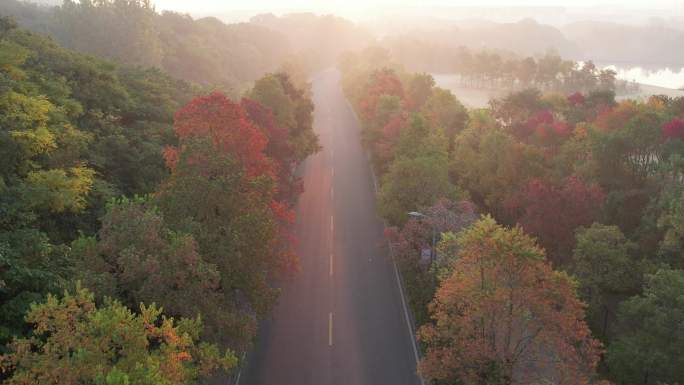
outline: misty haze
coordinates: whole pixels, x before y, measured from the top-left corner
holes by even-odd
[[[0,384],[19,385],[684,385],[684,1],[518,0],[292,0],[0,0]]]

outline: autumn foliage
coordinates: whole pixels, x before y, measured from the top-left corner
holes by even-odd
[[[275,276],[296,271],[298,263],[294,250],[295,242],[291,227],[294,216],[289,200],[278,192],[278,187],[290,181],[279,182],[279,177],[293,165],[288,153],[279,154],[277,149],[288,148],[281,131],[269,121],[271,112],[257,103],[250,101],[243,102],[259,125],[255,124],[241,104],[235,103],[221,93],[217,92],[197,98],[176,113],[175,127],[179,141],[178,146],[166,149],[166,160],[172,172],[170,178],[164,183],[158,196],[159,206],[171,229],[191,234],[197,242],[199,251],[204,260],[216,267],[220,278],[219,287],[232,289],[222,291],[224,316],[218,316],[219,322],[235,325],[222,333],[216,333],[230,346],[241,349],[246,348],[256,332],[258,318],[266,315],[278,297],[278,289],[270,286],[269,281]],[[275,161],[267,155],[269,148],[276,155],[283,155]]]
[[[604,200],[605,195],[600,187],[594,184],[587,184],[577,177],[568,177],[560,185],[537,179],[531,180],[523,190],[508,201],[509,208],[513,210],[519,210],[519,222],[525,231],[538,236],[541,244],[549,251],[554,263],[566,263],[575,241],[575,228],[591,224],[597,218]]]
[[[241,104],[234,103],[223,94],[215,92],[207,96],[196,98],[176,114],[174,127],[181,143],[180,147],[169,147],[166,152],[168,165],[173,170],[180,153],[184,150],[183,143],[198,139],[210,139],[215,151],[234,159],[244,171],[247,183],[257,178],[275,182],[278,177],[292,178],[291,172],[294,165],[294,157],[287,142],[286,130],[277,127],[273,121],[271,111],[257,102],[245,99]],[[278,186],[285,186],[285,181],[278,185],[272,185],[260,193],[272,198],[269,204],[275,222],[283,227],[287,227],[294,221],[294,214],[286,203],[276,200]],[[187,161],[191,163],[203,161],[201,156],[194,160],[191,156]],[[268,149],[275,160],[267,156]],[[286,229],[281,229],[278,233],[287,233]],[[279,244],[280,249],[288,248]],[[200,173],[203,168],[198,166]],[[291,185],[286,187],[292,189]]]
[[[459,379],[465,384],[517,384],[552,383],[562,385],[587,385],[599,358],[600,344],[594,340],[584,320],[584,305],[576,298],[574,283],[565,273],[553,271],[544,258],[544,251],[518,227],[510,229],[500,226],[490,217],[485,217],[460,235],[458,241],[461,248],[452,275],[442,282],[430,307],[433,322],[419,329],[419,339],[428,346],[425,356],[420,363],[420,372],[428,378],[452,381]]]
[[[526,129],[523,135],[529,136],[532,135],[537,142],[543,145],[554,144],[558,144],[562,139],[570,134],[570,128],[565,122],[558,120],[550,110],[545,110],[538,112],[528,119],[525,127]]]
[[[405,99],[405,92],[402,84],[395,72],[389,69],[381,69],[372,73],[368,81],[369,82],[365,89],[366,93],[365,97],[360,102],[359,107],[362,118],[368,121],[372,120],[376,113],[379,100],[382,95],[395,96],[403,100]]]
[[[424,326],[423,340],[429,351],[421,366],[426,376],[448,383],[484,384],[591,383],[605,377],[622,385],[676,383],[681,379],[665,368],[676,366],[677,354],[661,354],[656,361],[641,351],[647,343],[615,345],[626,334],[618,325],[634,325],[634,316],[618,313],[619,305],[644,290],[643,277],[653,272],[682,269],[681,202],[684,177],[684,143],[683,98],[660,95],[643,100],[615,100],[610,71],[598,71],[591,61],[570,71],[564,80],[542,72],[562,62],[549,55],[537,62],[530,58],[520,61],[521,85],[542,84],[541,89],[524,89],[490,101],[488,107],[466,111],[453,94],[436,86],[429,75],[403,72],[388,54],[375,56],[375,60],[362,53],[343,63],[343,88],[361,119],[363,137],[380,183],[378,212],[391,224],[399,227],[387,230],[417,324]],[[512,268],[504,246],[488,240],[477,243],[481,251],[489,256],[487,272],[493,272],[482,292],[475,292],[476,273],[457,272],[464,263],[462,235],[428,224],[433,221],[428,211],[449,189],[427,194],[442,185],[473,201],[479,212],[490,213],[499,221],[534,236],[546,251],[533,251],[511,236],[509,250],[538,256],[517,265],[522,273]],[[513,357],[500,343],[508,302],[521,307],[518,320],[532,313],[540,314],[531,320],[556,327],[552,334],[527,334],[517,340],[527,344],[543,337],[531,359],[551,357],[557,361],[530,363],[525,356]],[[574,297],[574,283],[561,273],[554,273],[549,266],[576,274],[578,291],[588,304],[589,327],[609,348],[595,378],[591,378],[596,361],[596,350],[582,321],[584,310]],[[574,340],[585,343],[587,362],[576,361],[585,351],[564,353]],[[488,321],[490,329],[476,339],[477,316]],[[666,343],[652,344],[655,350],[666,351],[677,344],[669,336]],[[654,328],[638,338],[653,342],[662,334]],[[432,245],[432,229],[436,229],[437,256],[424,253]],[[484,54],[476,59],[483,64],[481,71],[497,57]],[[505,301],[506,290],[531,301],[528,305],[516,297]],[[432,325],[425,306],[434,295]],[[409,211],[418,211],[427,217],[406,220]],[[502,75],[501,70],[492,71],[490,80]],[[666,293],[659,293],[654,303],[665,299]],[[671,307],[674,315],[682,312],[682,307]],[[554,298],[564,302],[554,308]],[[642,368],[632,370],[638,360]]]
[[[249,120],[243,108],[217,91],[209,95],[196,98],[176,113],[174,127],[177,135],[181,142],[195,138],[209,138],[218,151],[230,154],[244,166],[247,178],[263,175],[274,175],[271,163],[264,153],[267,143],[267,136],[258,130]],[[173,170],[179,156],[178,152],[183,150],[182,144],[180,148],[167,148],[165,156],[168,166]]]
[[[294,149],[288,140],[288,130],[276,124],[272,111],[255,100],[243,98],[240,104],[253,124],[261,130],[267,138],[268,142],[264,152],[273,162],[274,171],[278,181],[278,195],[280,199],[284,199],[293,200],[302,190],[302,185],[300,180],[294,175],[294,171],[297,161],[297,157]]]
[[[101,218],[102,226],[97,237],[84,237],[72,244],[72,253],[77,277],[99,297],[116,297],[125,306],[135,309],[142,303],[155,303],[164,307],[166,316],[190,318],[201,314],[203,321],[203,337],[213,340],[218,340],[217,336],[232,336],[241,324],[233,317],[226,317],[227,310],[224,301],[225,293],[221,286],[221,277],[215,265],[208,263],[205,257],[199,252],[197,242],[191,234],[171,231],[151,199],[138,199],[130,200],[123,198],[110,203],[106,214]]]
[[[135,314],[118,302],[108,299],[103,306],[96,306],[93,293],[78,287],[73,295],[67,291],[62,298],[50,295],[46,303],[32,306],[27,316],[27,321],[33,324],[33,338],[15,340],[9,347],[9,353],[0,356],[0,375],[13,374],[4,383],[11,385],[26,385],[33,384],[50,385],[73,384],[158,384],[177,385],[196,384],[200,375],[205,375],[216,369],[231,369],[238,361],[231,352],[221,355],[215,346],[198,342],[201,325],[200,320],[182,319],[177,321],[161,316],[161,310],[155,306],[140,306],[139,314]]]
[[[668,122],[663,125],[663,136],[667,139],[684,139],[684,120],[677,118],[675,118]]]

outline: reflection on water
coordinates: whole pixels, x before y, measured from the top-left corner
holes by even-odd
[[[677,70],[673,70],[669,68],[653,70],[648,69],[638,66],[627,68],[610,65],[605,67],[610,68],[616,71],[619,79],[630,81],[634,81],[638,83],[645,84],[674,89],[680,89],[684,87],[684,68],[680,68]]]

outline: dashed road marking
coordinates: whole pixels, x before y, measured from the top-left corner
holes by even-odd
[[[333,275],[333,253],[330,254],[329,265],[329,276],[332,277]]]
[[[333,314],[331,311],[329,314],[329,323],[328,327],[329,335],[328,341],[330,347],[331,346],[333,345]]]

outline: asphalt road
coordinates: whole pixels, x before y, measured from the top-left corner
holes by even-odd
[[[302,172],[305,190],[298,201],[296,231],[299,242],[298,249],[301,261],[301,272],[291,280],[284,283],[282,296],[271,318],[262,323],[255,350],[249,357],[249,365],[241,374],[239,385],[419,385],[414,350],[392,263],[384,248],[382,225],[376,214],[374,189],[368,162],[359,140],[359,125],[341,90],[338,71],[328,70],[318,74],[313,80],[313,97],[316,108],[314,126],[324,150],[304,161]]]

